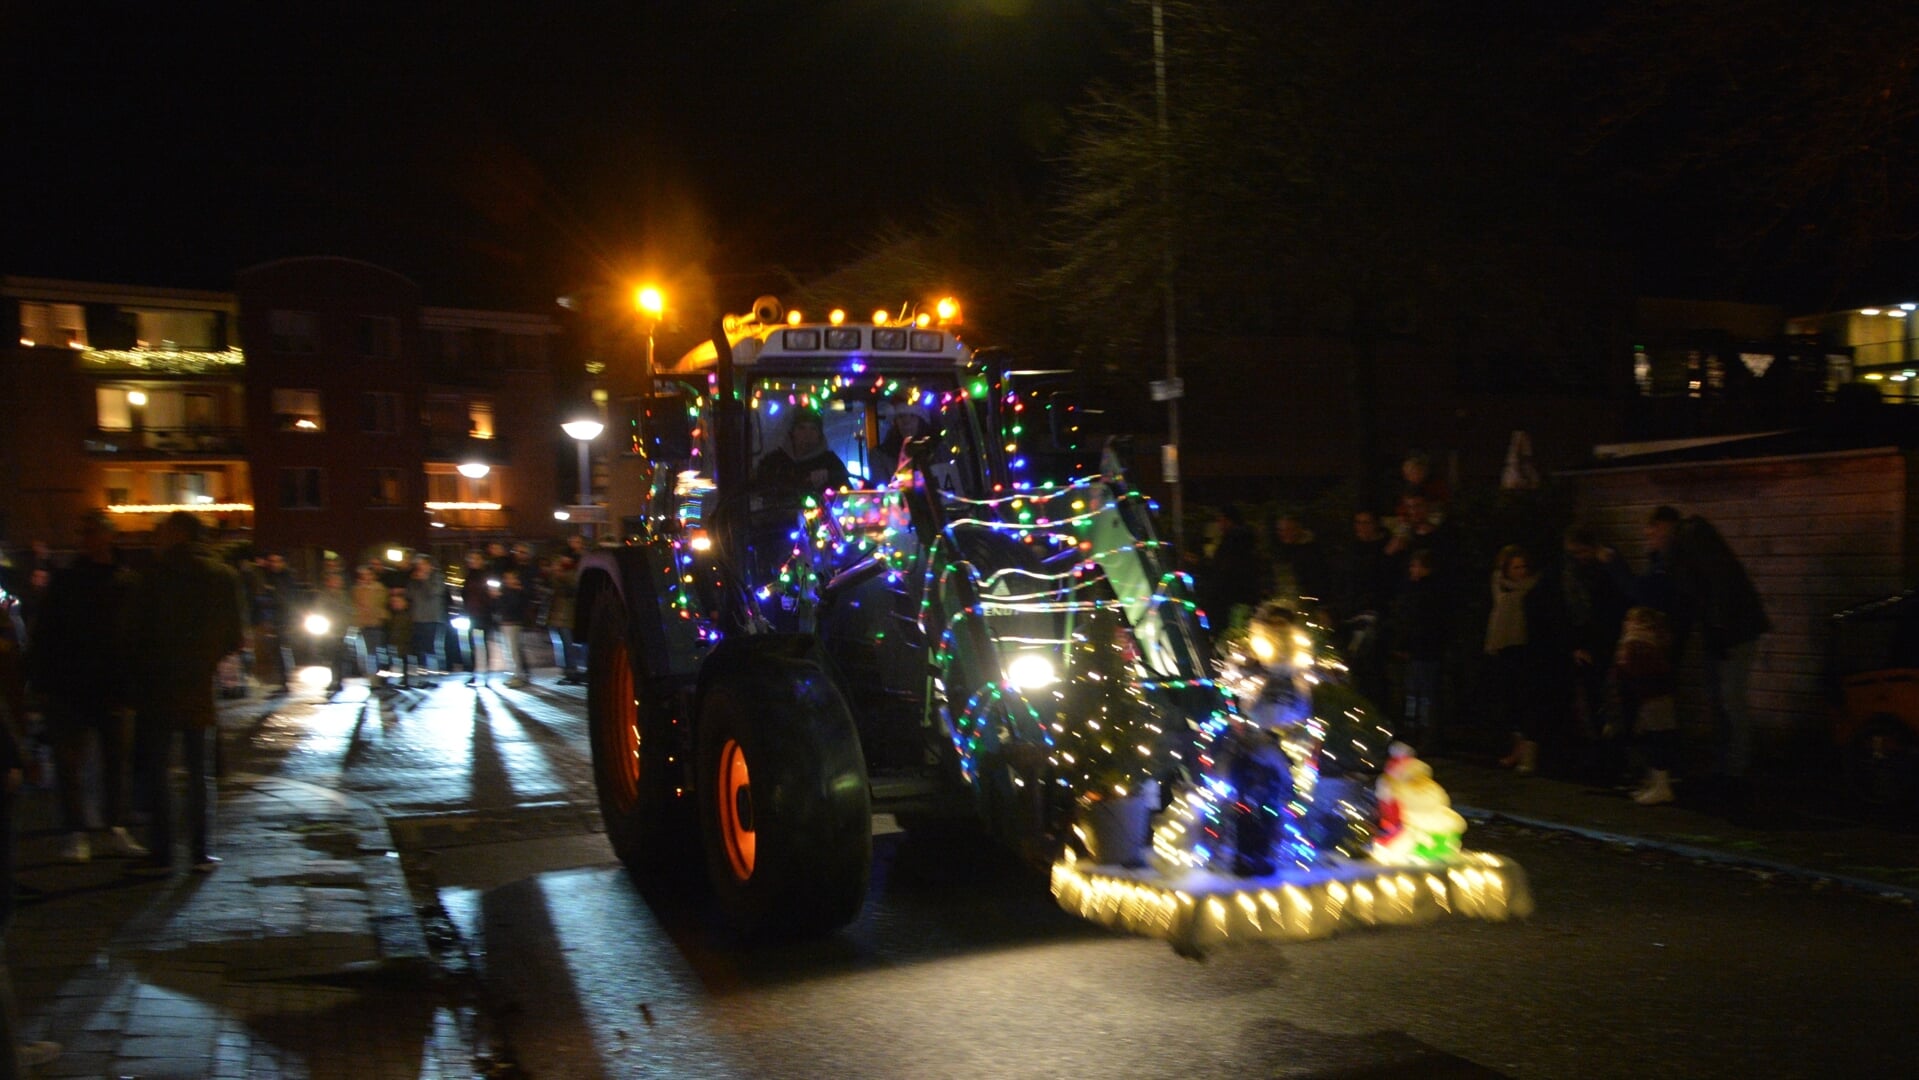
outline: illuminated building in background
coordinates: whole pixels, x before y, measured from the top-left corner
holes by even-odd
[[[0,487],[0,538],[16,544],[38,537],[63,546],[81,510],[105,507],[131,542],[173,508],[194,510],[225,539],[285,550],[297,566],[324,549],[348,554],[390,545],[447,550],[487,537],[540,537],[564,529],[550,514],[557,490],[551,373],[560,327],[546,315],[423,306],[416,285],[389,270],[346,259],[301,257],[241,271],[235,292],[208,292],[8,277],[0,293],[18,328],[17,340],[0,349],[0,397],[8,402],[8,422],[0,432],[0,467],[13,482]],[[492,466],[481,479],[459,475],[464,461]]]

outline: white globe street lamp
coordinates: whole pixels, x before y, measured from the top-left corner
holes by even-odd
[[[578,451],[579,491],[579,506],[587,506],[592,504],[590,445],[604,430],[603,422],[589,417],[583,417],[562,423],[562,430],[577,443]],[[582,525],[583,532],[590,531],[591,523],[587,522]]]

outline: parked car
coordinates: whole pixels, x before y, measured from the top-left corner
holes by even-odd
[[[1836,704],[1833,730],[1848,791],[1864,806],[1883,809],[1910,809],[1919,795],[1919,593],[1918,589],[1856,606],[1831,616],[1831,673]]]

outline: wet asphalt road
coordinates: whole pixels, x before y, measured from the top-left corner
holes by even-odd
[[[1250,1077],[1500,1077],[1913,1076],[1910,1030],[1919,1013],[1919,915],[1905,905],[1549,834],[1502,828],[1475,829],[1467,842],[1515,857],[1529,871],[1540,911],[1524,924],[1456,922],[1293,945],[1225,949],[1195,963],[1154,942],[1113,936],[1060,913],[1039,879],[988,850],[881,835],[868,909],[850,930],[825,941],[758,951],[732,943],[696,901],[641,897],[598,835],[580,693],[560,687],[470,689],[454,681],[427,692],[286,709],[253,732],[253,755],[296,778],[342,787],[385,808],[416,879],[436,890],[484,975],[496,1030],[525,1074],[535,1077]]]

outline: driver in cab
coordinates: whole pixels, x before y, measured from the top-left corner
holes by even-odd
[[[822,417],[812,409],[795,410],[789,423],[784,445],[771,450],[758,462],[752,479],[757,483],[811,493],[846,487],[850,481],[848,471],[841,458],[829,448],[824,437]]]

